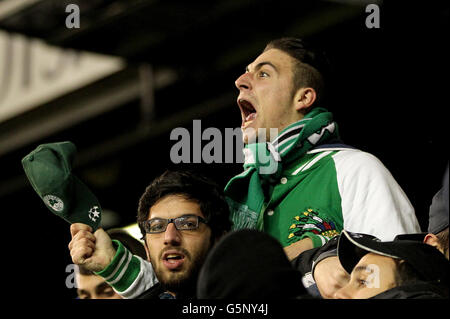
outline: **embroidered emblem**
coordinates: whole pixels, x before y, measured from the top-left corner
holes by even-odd
[[[57,212],[61,212],[64,208],[64,204],[62,200],[58,197],[53,195],[47,195],[43,197],[44,202],[51,208],[55,211]]]
[[[290,241],[294,239],[294,237],[300,237],[306,233],[311,232],[316,235],[324,236],[326,241],[339,234],[333,221],[325,220],[321,218],[317,212],[312,209],[308,209],[299,215],[294,217],[294,222],[289,228],[289,233],[288,238]]]

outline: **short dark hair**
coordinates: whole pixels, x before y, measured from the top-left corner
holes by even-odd
[[[293,71],[293,95],[299,89],[305,87],[312,87],[316,92],[317,98],[314,106],[322,105],[326,101],[325,86],[325,80],[328,76],[330,72],[330,63],[324,52],[314,48],[301,39],[292,37],[285,37],[270,41],[266,46],[264,50],[275,49],[281,50],[296,60],[297,62]]]
[[[187,199],[196,201],[199,205],[200,209],[212,231],[212,240],[221,236],[231,229],[230,210],[228,205],[224,197],[222,189],[213,181],[197,172],[185,170],[168,170],[154,180],[146,189],[139,202],[137,220],[142,234],[145,238],[145,231],[141,223],[147,220],[150,209],[157,201],[169,195],[181,195]]]
[[[405,260],[397,259],[393,259],[396,265],[395,280],[396,286],[400,286],[408,284],[412,284],[418,281],[422,281],[425,279]]]
[[[418,272],[410,263],[405,260],[398,259],[394,259],[396,266],[395,277],[395,283],[396,287],[416,285],[421,283],[426,282],[434,287],[434,288],[429,287],[429,293],[438,293],[441,297],[448,298],[448,280],[445,276],[438,280],[429,280],[423,275]],[[433,296],[428,298],[434,298]],[[441,269],[444,270],[445,268]]]

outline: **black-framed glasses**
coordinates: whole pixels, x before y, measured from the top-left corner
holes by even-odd
[[[141,223],[146,233],[151,234],[155,234],[165,232],[169,223],[174,223],[176,230],[193,230],[198,229],[200,222],[206,224],[208,222],[203,218],[199,216],[195,215],[184,215],[176,218],[167,219],[161,218],[155,218],[142,222]]]

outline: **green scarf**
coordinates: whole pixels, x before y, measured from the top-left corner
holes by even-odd
[[[333,120],[332,113],[323,108],[314,108],[303,119],[286,127],[273,142],[249,144],[245,146],[244,151],[245,160],[244,165],[244,172],[232,178],[225,187],[225,194],[231,210],[231,217],[234,225],[232,229],[255,228],[262,230],[263,226],[263,207],[267,200],[267,186],[277,182],[282,177],[283,167],[299,159],[310,150],[318,145],[338,141],[339,137],[337,124]]]

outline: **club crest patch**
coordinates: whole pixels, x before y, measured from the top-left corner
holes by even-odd
[[[62,200],[58,197],[53,195],[47,195],[43,197],[45,204],[55,211],[57,212],[61,212],[64,208],[64,204]]]
[[[319,217],[319,213],[311,209],[307,209],[307,210],[294,217],[294,223],[290,226],[289,230],[288,241],[294,241],[294,239],[302,236],[306,233],[310,232],[316,235],[324,236],[327,240],[339,234],[333,221],[322,219],[324,218]]]

